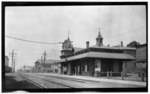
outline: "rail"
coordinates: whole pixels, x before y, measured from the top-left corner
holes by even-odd
[[[50,82],[56,84],[69,88],[74,88],[74,87],[64,84],[58,82],[52,81],[48,79],[46,79],[33,75],[32,76],[27,74],[25,74],[29,76],[28,77],[30,76],[34,78],[42,80],[47,82],[47,84]],[[26,78],[35,83],[39,85],[45,89],[50,87],[46,87],[42,85],[35,81],[34,82],[32,78],[32,80],[26,77]]]
[[[35,81],[32,80],[27,77],[23,76],[25,75],[20,74],[20,76],[21,76],[27,81],[30,83],[35,84],[33,85],[37,86],[42,89],[46,89],[46,87],[40,84]]]

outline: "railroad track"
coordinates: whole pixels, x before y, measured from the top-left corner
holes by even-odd
[[[82,83],[86,83],[87,82],[84,82],[88,80],[77,79],[73,78],[69,78],[65,77],[55,76],[46,75],[38,74],[42,76],[50,77],[58,79],[61,79],[73,81]]]
[[[54,76],[49,75],[37,74],[39,75],[49,77],[60,79],[68,80],[78,82],[84,83],[89,82],[102,83],[99,81],[95,81],[83,79],[77,78],[66,77]]]
[[[20,76],[24,78],[24,79],[30,83],[35,84],[33,85],[37,86],[42,89],[45,89],[46,87],[40,84],[39,84],[36,82],[21,74],[19,74]]]
[[[29,81],[31,81],[39,85],[40,87],[48,89],[53,88],[107,88],[118,87],[116,88],[121,87],[140,87],[136,85],[121,84],[117,83],[101,82],[95,81],[91,81],[87,79],[88,80],[81,79],[77,79],[73,77],[66,77],[68,76],[64,77],[55,75],[54,76],[52,75],[36,74],[32,73],[34,74],[30,73],[24,73],[23,76],[27,78],[25,79],[29,79]]]
[[[49,79],[43,78],[38,76],[26,74],[21,76],[23,76],[23,77],[31,83],[32,83],[37,86],[41,88],[42,89],[55,88],[74,88],[74,87],[64,84],[54,81],[53,81]],[[54,88],[54,86],[55,86],[55,87]]]

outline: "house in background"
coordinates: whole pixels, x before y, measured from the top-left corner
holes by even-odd
[[[136,68],[138,68],[146,71],[147,63],[147,44],[144,44],[140,46],[136,49]]]
[[[96,38],[96,45],[90,47],[90,43],[88,40],[86,43],[86,48],[81,48],[73,47],[72,42],[71,43],[69,36],[68,39],[64,41],[62,47],[61,54],[60,58],[62,59],[57,62],[61,64],[61,72],[62,74],[77,75],[94,76],[98,73],[100,73],[100,76],[102,76],[106,75],[106,72],[109,71],[113,72],[113,75],[120,75],[120,73],[126,69],[126,65],[124,69],[122,64],[127,65],[126,63],[129,61],[135,60],[136,54],[136,50],[135,48],[127,47],[123,47],[123,42],[121,42],[121,46],[114,47],[106,46],[103,45],[103,38],[100,32]]]
[[[125,68],[126,65],[126,71],[128,73],[137,73],[142,72],[146,73],[147,67],[147,44],[141,44],[143,45],[139,45],[136,49],[136,59],[132,61],[127,62],[127,64],[125,65],[124,63],[123,68]]]
[[[34,70],[34,66],[23,66],[21,71],[26,72],[33,72]]]

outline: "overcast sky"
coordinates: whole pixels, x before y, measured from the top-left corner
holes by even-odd
[[[90,41],[90,46],[97,44],[95,40],[97,36],[99,31],[99,27],[101,28],[100,30],[103,37],[103,44],[106,45],[110,44],[110,46],[119,45],[122,40],[125,46],[130,42],[134,40],[141,43],[141,44],[146,43],[146,13],[145,6],[140,6],[142,5],[136,6],[137,5],[131,6],[127,6],[122,6],[52,6],[18,7],[17,6],[13,7],[6,7],[5,20],[5,34],[14,37],[28,40],[53,43],[63,42],[68,36],[68,31],[70,31],[69,34],[70,38],[73,42],[73,47],[79,47],[86,48],[86,41]],[[42,55],[45,49],[48,55],[47,58],[52,59],[59,59],[61,47],[63,45],[57,44],[53,45],[49,44],[39,44],[27,42],[12,39],[5,37],[5,50],[7,56],[14,49],[16,53],[16,67],[17,69],[25,65],[29,65],[33,66],[36,60],[41,58]],[[10,62],[11,64],[11,59]]]

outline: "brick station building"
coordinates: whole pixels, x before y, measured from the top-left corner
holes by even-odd
[[[105,76],[108,71],[113,73],[112,76],[115,75],[120,75],[121,72],[125,70],[126,70],[126,63],[135,59],[136,53],[136,48],[126,47],[123,46],[123,42],[121,42],[121,45],[116,47],[104,46],[103,43],[103,38],[100,32],[99,32],[97,37],[96,38],[96,45],[89,47],[90,44],[87,40],[86,44],[86,48],[83,48],[73,47],[72,43],[69,37],[63,43],[61,52],[61,56],[59,57],[62,59],[57,62],[61,64],[61,72],[62,74],[75,75],[94,76],[95,76],[98,74],[100,74],[100,76]],[[124,66],[125,68],[122,67]]]

